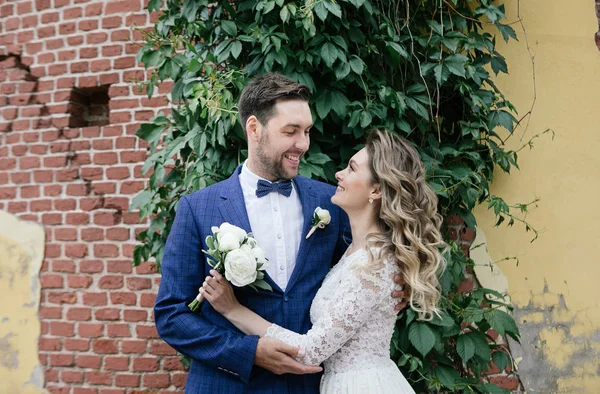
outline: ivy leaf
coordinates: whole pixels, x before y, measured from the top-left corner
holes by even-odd
[[[328,115],[331,110],[332,106],[332,98],[331,94],[327,91],[321,95],[317,98],[315,103],[318,116],[323,120]]]
[[[365,2],[367,0],[349,0],[357,9],[361,7]]]
[[[492,69],[497,76],[499,72],[508,73],[508,67],[504,57],[497,55],[499,56],[493,56],[491,60],[491,65]]]
[[[135,210],[148,204],[152,199],[155,193],[151,190],[145,190],[140,193],[133,199],[129,209],[130,212]]]
[[[327,42],[322,47],[320,53],[322,58],[324,62],[327,67],[331,67],[337,58],[337,55],[338,51],[336,47],[333,43]]]
[[[238,58],[240,54],[242,49],[242,45],[240,41],[234,41],[231,45],[231,52],[232,56],[236,59]]]
[[[422,323],[413,323],[409,329],[409,339],[413,346],[424,356],[428,354],[434,346],[435,342],[435,336],[431,329],[426,324]]]
[[[349,63],[351,68],[353,72],[359,75],[363,74],[364,67],[364,63],[358,56],[354,55],[351,58]]]
[[[342,118],[346,116],[350,102],[346,95],[341,92],[336,90],[330,91],[331,97],[331,106],[335,113]]]
[[[313,164],[322,165],[331,162],[331,158],[325,154],[321,153],[310,153],[310,154],[306,160],[308,162]]]
[[[340,5],[331,1],[323,0],[323,3],[329,12],[341,19],[342,17],[342,11]]]
[[[503,126],[507,130],[512,133],[513,131],[513,125],[516,120],[513,115],[508,112],[504,110],[494,110],[489,112],[487,125],[489,130],[493,130],[496,126]]]
[[[321,21],[325,22],[328,14],[329,13],[328,8],[324,5],[324,1],[318,1],[313,9],[317,16]]]
[[[157,11],[160,9],[161,5],[161,0],[150,0],[147,8],[149,12]]]
[[[475,347],[475,355],[476,355],[483,360],[488,361],[490,358],[490,348],[488,343],[484,335],[476,331],[473,331],[464,335],[467,335],[471,339]]]
[[[476,386],[476,387],[481,393],[488,394],[509,394],[511,390],[504,389],[499,387],[495,384],[487,383],[489,384],[481,384]]]
[[[188,71],[192,73],[196,73],[200,71],[202,68],[202,64],[195,58],[191,60],[189,65],[188,67]]]
[[[351,66],[346,62],[341,62],[335,70],[336,79],[338,80],[342,80],[343,79],[349,74],[351,70]]]
[[[141,126],[135,134],[138,137],[151,144],[157,142],[161,135],[164,130],[164,126],[146,123],[141,125]]]
[[[461,358],[465,363],[473,357],[475,353],[475,345],[472,339],[467,335],[460,335],[457,340],[456,348],[458,353]]]
[[[434,375],[437,377],[441,384],[447,387],[454,387],[459,379],[460,381],[460,376],[454,369],[447,366],[442,365],[438,365],[434,370]]]
[[[501,33],[503,38],[505,42],[508,42],[509,38],[514,38],[512,39],[518,40],[515,30],[510,26],[497,23],[496,26]]]
[[[367,111],[362,111],[361,115],[360,116],[360,127],[364,129],[365,128],[371,124],[372,120],[372,115]]]
[[[235,22],[229,20],[225,20],[221,22],[221,28],[230,36],[235,37],[237,34],[237,26]]]
[[[509,357],[502,351],[497,351],[493,353],[492,354],[492,359],[493,361],[498,367],[501,371],[504,371],[508,365],[509,365],[510,361]]]
[[[286,6],[287,7],[283,7],[280,12],[280,17],[284,24],[287,23],[289,16],[289,8]]]

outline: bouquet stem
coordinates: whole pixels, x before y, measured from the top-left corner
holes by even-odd
[[[204,298],[202,294],[198,294],[198,295],[189,305],[188,303],[188,308],[193,312],[198,312],[202,303],[204,300]]]

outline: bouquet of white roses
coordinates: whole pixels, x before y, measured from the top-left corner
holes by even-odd
[[[223,276],[233,285],[237,287],[247,286],[256,290],[261,289],[272,291],[271,287],[264,279],[264,271],[268,262],[263,249],[258,246],[256,240],[252,237],[252,233],[247,233],[243,229],[226,222],[217,227],[211,227],[213,235],[206,238],[207,251],[202,251],[209,257],[206,262]],[[194,312],[198,312],[204,297],[199,293],[195,300],[187,306]]]

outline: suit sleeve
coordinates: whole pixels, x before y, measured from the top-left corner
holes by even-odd
[[[206,274],[201,236],[187,197],[183,197],[180,201],[177,210],[176,217],[166,244],[162,265],[162,276],[154,311],[157,330],[162,339],[179,352],[207,365],[235,375],[244,382],[249,383],[259,336],[248,336],[212,324],[203,317],[190,311],[187,304],[195,298]]]

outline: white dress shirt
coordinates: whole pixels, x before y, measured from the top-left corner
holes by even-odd
[[[295,266],[302,235],[303,221],[302,208],[298,193],[293,182],[291,195],[287,197],[277,192],[272,192],[265,196],[260,198],[256,196],[257,183],[261,178],[253,173],[244,162],[239,178],[245,201],[249,221],[253,235],[260,247],[264,250],[269,263],[266,270],[268,274],[281,289],[285,290]]]

